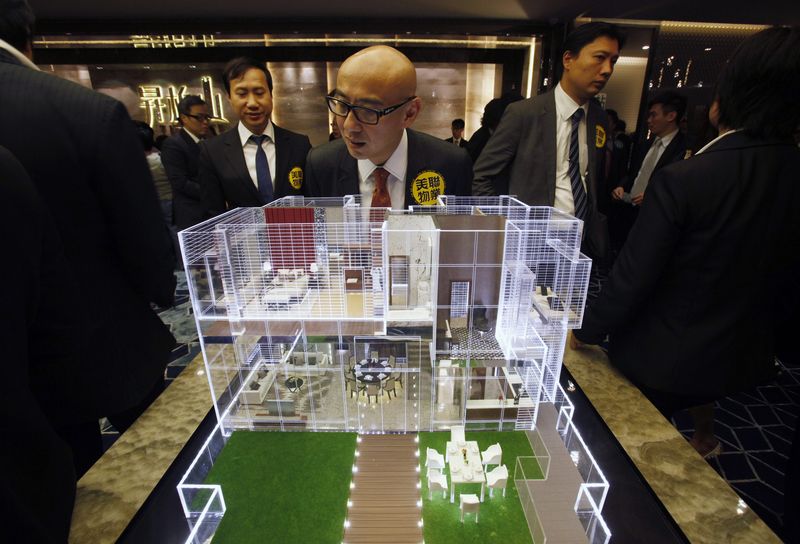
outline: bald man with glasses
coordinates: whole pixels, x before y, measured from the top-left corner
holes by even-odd
[[[470,195],[472,168],[468,153],[435,137],[411,129],[422,108],[422,102],[416,94],[416,71],[410,60],[396,49],[386,46],[373,46],[362,50],[346,59],[339,70],[335,89],[326,99],[343,138],[312,149],[308,156],[306,166],[306,183],[311,196],[330,196],[361,195],[362,205],[400,209],[413,205],[434,205],[439,194]]]

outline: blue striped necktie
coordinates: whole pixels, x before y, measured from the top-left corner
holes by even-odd
[[[574,216],[579,219],[584,220],[587,212],[587,196],[582,183],[580,172],[579,149],[578,137],[580,122],[584,115],[584,111],[582,107],[575,111],[571,117],[571,128],[569,150],[569,177],[573,196],[575,211]]]
[[[262,145],[265,140],[269,140],[269,136],[265,135],[256,136],[252,134],[249,139],[257,145],[256,158],[256,171],[258,190],[265,204],[273,201],[274,196],[272,181],[267,157]]]

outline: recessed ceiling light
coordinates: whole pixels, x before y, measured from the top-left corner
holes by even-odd
[[[712,50],[712,48],[710,47],[708,47],[703,50],[707,52],[708,52]]]
[[[649,50],[650,46],[648,45],[644,45],[643,47],[642,45],[642,50]]]

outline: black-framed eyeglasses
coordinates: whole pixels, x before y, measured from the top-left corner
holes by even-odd
[[[358,121],[365,124],[372,125],[377,125],[381,117],[388,115],[415,99],[417,96],[411,96],[400,103],[380,110],[366,107],[353,105],[341,99],[330,96],[326,97],[329,109],[334,114],[341,117],[346,117],[352,111]]]
[[[200,122],[204,122],[205,121],[209,122],[212,118],[212,116],[205,114],[183,114],[188,117],[192,118]]]

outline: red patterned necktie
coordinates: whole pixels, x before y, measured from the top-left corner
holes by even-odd
[[[391,208],[392,206],[390,195],[388,191],[387,182],[389,174],[388,171],[380,167],[374,170],[373,175],[375,186],[372,197],[371,204],[371,208]]]

